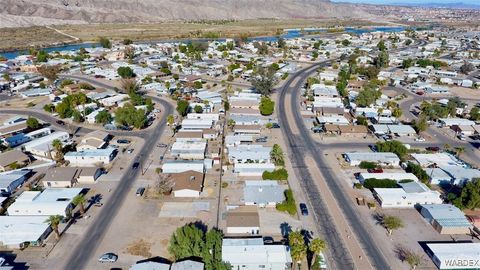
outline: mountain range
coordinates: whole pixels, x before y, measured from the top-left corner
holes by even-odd
[[[0,27],[32,25],[59,24],[103,23],[154,22],[173,20],[213,20],[230,19],[287,18],[309,18],[313,19],[336,18],[366,18],[368,13],[355,7],[354,4],[342,4],[332,3],[326,0],[0,0],[2,20],[0,20]]]

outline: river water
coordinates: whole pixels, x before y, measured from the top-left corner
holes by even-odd
[[[377,31],[388,32],[401,32],[407,28],[401,26],[391,27],[384,27],[358,28],[349,27],[345,28],[345,33],[349,33],[360,34]],[[75,51],[81,48],[88,48],[97,47],[100,45],[97,43],[80,43],[78,44],[70,44],[59,46],[49,47],[43,48],[46,52],[65,51]],[[280,37],[287,39],[297,38],[314,33],[321,32],[327,32],[327,29],[308,29],[303,31],[296,29],[288,30]],[[8,59],[12,59],[20,55],[24,54],[28,54],[28,50],[16,50],[18,51],[13,51],[1,53],[0,54]],[[264,37],[257,37],[248,39],[251,41],[277,41],[278,37],[276,36],[266,36]],[[152,42],[144,42],[147,43],[155,43],[178,42],[190,42],[194,40],[190,39],[183,39],[179,40],[164,40]],[[206,41],[209,39],[194,39],[197,41]],[[217,39],[220,41],[224,41],[226,39]]]

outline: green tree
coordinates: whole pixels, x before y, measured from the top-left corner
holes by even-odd
[[[256,72],[254,72],[251,78],[251,82],[253,87],[261,94],[265,96],[266,96],[270,95],[272,91],[274,86],[277,82],[277,79],[275,75],[276,71],[272,68],[265,68],[261,66],[257,68]]]
[[[169,253],[173,256],[174,260],[180,260],[185,258],[194,257],[202,258],[205,265],[205,270],[226,270],[230,269],[229,265],[222,262],[221,253],[223,236],[221,232],[215,229],[213,229],[206,231],[198,225],[191,223],[193,224],[188,224],[177,229],[171,237],[168,249]]]
[[[104,37],[99,37],[99,41],[100,45],[104,48],[109,48],[109,50],[112,46],[111,42],[108,38]]]
[[[194,111],[197,113],[202,113],[203,111],[203,110],[202,106],[198,105],[197,104],[194,108]]]
[[[418,119],[413,121],[412,125],[417,132],[418,133],[419,133],[423,132],[427,130],[429,125],[428,124],[427,120],[425,116],[420,116]]]
[[[122,78],[124,79],[128,79],[134,77],[135,75],[133,71],[130,67],[119,67],[117,70],[118,75]]]
[[[454,199],[453,202],[454,205],[463,210],[464,209],[469,209],[473,210],[480,207],[480,178],[475,178],[471,181],[467,182],[461,191],[460,196]]]
[[[224,108],[225,112],[229,111],[230,107],[230,103],[226,100],[224,102]]]
[[[47,112],[52,113],[55,111],[55,106],[52,104],[48,104],[44,105],[43,109]]]
[[[307,247],[305,243],[304,237],[300,231],[289,232],[288,238],[290,249],[291,256],[293,261],[293,269],[296,269],[296,267],[303,259],[307,254]]]
[[[474,121],[479,121],[480,119],[480,108],[478,107],[473,107],[470,111],[469,116],[470,114],[470,119]]]
[[[355,101],[356,104],[361,107],[366,107],[372,104],[381,96],[381,92],[374,89],[368,88],[366,88],[361,91],[360,92],[356,98]]]
[[[84,195],[82,194],[80,194],[76,196],[72,199],[72,204],[80,207],[80,212],[82,216],[85,214],[85,203],[87,203],[87,201]]]
[[[386,45],[385,44],[384,40],[380,40],[377,44],[377,46],[378,50],[382,51],[386,51],[387,49]]]
[[[410,67],[412,67],[414,64],[414,60],[410,58],[406,59],[405,58],[402,62],[402,68],[407,69]]]
[[[403,113],[401,109],[402,108],[397,107],[392,110],[392,115],[397,118],[401,117]]]
[[[84,120],[84,119],[82,115],[79,111],[75,110],[74,110],[72,114],[73,120],[75,122],[80,123],[78,122],[83,122]]]
[[[308,248],[309,252],[313,254],[312,258],[311,262],[312,262],[311,268],[313,268],[313,264],[314,264],[316,259],[320,252],[322,252],[326,250],[327,246],[327,244],[325,240],[319,238],[315,238],[311,240],[308,246]]]
[[[356,119],[357,121],[357,125],[361,125],[368,126],[368,121],[366,117],[362,116],[358,116]]]
[[[342,41],[342,45],[346,47],[347,45],[348,47],[351,43],[349,40],[345,39],[343,40]]]
[[[167,123],[171,126],[174,124],[175,120],[174,115],[171,114],[167,116]]]
[[[389,216],[384,216],[381,222],[382,226],[387,230],[388,234],[389,235],[390,235],[394,232],[393,231],[401,228],[404,227],[403,222],[399,217],[388,215]]]
[[[401,158],[403,158],[407,153],[408,149],[400,142],[395,140],[391,140],[393,141],[379,142],[376,143],[376,147],[377,151],[382,152],[392,152],[396,154]]]
[[[48,61],[49,55],[46,51],[42,50],[40,51],[38,51],[36,55],[36,61],[39,62],[46,62]]]
[[[118,108],[115,112],[115,121],[117,125],[124,126],[132,126],[137,129],[140,129],[144,127],[147,122],[147,118],[145,114],[145,110],[141,109],[136,109],[132,104],[128,104],[121,108]]]
[[[381,51],[375,60],[375,64],[378,69],[383,68],[384,68],[388,67],[389,63],[389,55],[387,51]]]
[[[43,65],[39,67],[37,67],[38,72],[43,76],[48,79],[50,83],[54,82],[58,77],[58,74],[60,71],[61,70],[59,66],[51,66]]]
[[[48,217],[48,219],[44,222],[50,224],[51,227],[55,234],[57,241],[60,239],[60,235],[58,226],[63,219],[63,216],[59,215],[52,215]]]
[[[36,118],[32,117],[28,117],[26,123],[28,128],[31,129],[38,129],[40,127],[40,123],[39,122]]]
[[[104,125],[110,123],[113,119],[111,115],[108,111],[104,110],[101,110],[95,117],[95,123],[101,124]]]
[[[265,116],[272,115],[274,111],[275,104],[276,103],[269,98],[270,97],[262,96],[261,101],[259,107],[260,113]]]
[[[176,109],[178,113],[182,116],[186,116],[188,114],[189,108],[189,102],[185,100],[178,100]]]
[[[270,156],[273,162],[276,166],[284,166],[285,162],[284,157],[284,153],[279,144],[274,144],[270,153]]]

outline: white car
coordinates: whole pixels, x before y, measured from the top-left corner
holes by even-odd
[[[98,261],[102,263],[106,262],[113,263],[117,261],[118,257],[116,254],[112,253],[105,253],[99,257]]]
[[[425,138],[421,137],[419,137],[415,139],[415,141],[422,142],[426,141]]]

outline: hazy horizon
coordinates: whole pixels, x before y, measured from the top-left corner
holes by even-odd
[[[478,5],[480,4],[478,0],[426,0],[428,1],[422,0],[370,0],[330,0],[333,2],[343,2],[358,3],[379,4],[409,4],[407,5],[414,4],[427,4],[431,3],[440,4],[450,4],[454,3],[473,4]]]

